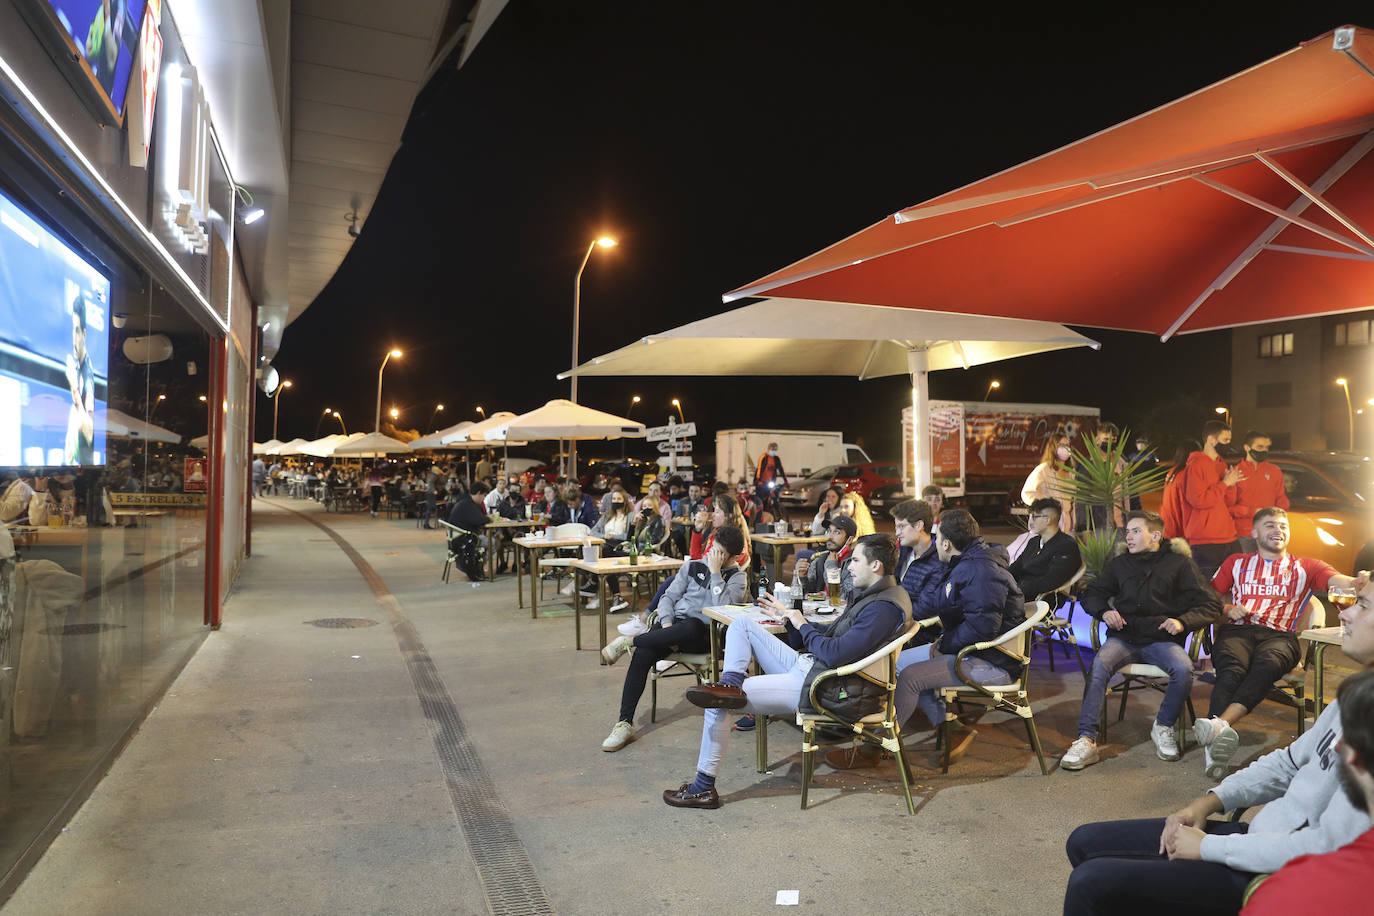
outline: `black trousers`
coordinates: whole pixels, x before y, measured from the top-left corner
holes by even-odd
[[[636,708],[647,683],[649,673],[655,663],[676,652],[701,653],[709,651],[709,630],[704,622],[696,618],[688,618],[666,627],[655,627],[631,640],[635,650],[631,655],[624,683],[618,721],[633,722]]]
[[[1175,916],[1233,913],[1239,911],[1244,890],[1254,875],[1217,863],[1192,860],[1170,860],[1157,852],[1165,820],[1160,818],[1091,823],[1078,827],[1071,834],[1065,847],[1073,870],[1068,880],[1063,911],[1066,916],[1087,916],[1093,914],[1156,916],[1163,913]],[[1249,824],[1209,820],[1201,826],[1209,834],[1230,834],[1247,832]]]
[[[1299,641],[1293,633],[1277,631],[1260,625],[1228,624],[1220,626],[1212,658],[1216,673],[1216,681],[1209,704],[1209,716],[1218,716],[1232,703],[1242,704],[1250,712],[1268,695],[1276,680],[1293,669],[1301,657]]]
[[[1222,544],[1190,544],[1192,558],[1206,579],[1210,580],[1215,574],[1220,565],[1229,555],[1238,552],[1239,542],[1235,540]]]

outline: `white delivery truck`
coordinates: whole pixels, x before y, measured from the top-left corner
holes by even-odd
[[[843,441],[843,433],[835,431],[744,429],[719,430],[716,437],[716,478],[733,484],[744,478],[752,486],[759,459],[770,443],[776,442],[783,468],[790,481],[797,481],[824,467],[836,465],[869,463],[871,459],[860,446]]]

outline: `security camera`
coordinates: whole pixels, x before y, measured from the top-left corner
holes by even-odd
[[[351,222],[347,230],[350,237],[356,239],[359,235],[359,230],[357,225],[358,219],[358,214],[356,208],[344,217]]]

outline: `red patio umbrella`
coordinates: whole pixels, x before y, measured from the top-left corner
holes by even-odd
[[[1366,155],[1374,145],[1374,31],[1346,26],[1190,95],[1035,159],[893,215],[797,263],[725,295],[724,300],[769,295],[1001,316],[1173,335],[1276,320],[1374,308],[1374,158]]]

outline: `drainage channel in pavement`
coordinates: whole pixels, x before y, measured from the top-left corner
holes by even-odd
[[[350,559],[371,589],[390,623],[433,738],[443,776],[470,853],[475,862],[489,911],[495,916],[540,916],[555,913],[507,810],[478,755],[455,704],[413,624],[377,572],[343,536],[310,515],[273,502],[276,507],[301,517],[327,534]],[[363,618],[328,618],[306,622],[317,626],[341,628],[375,624]]]

